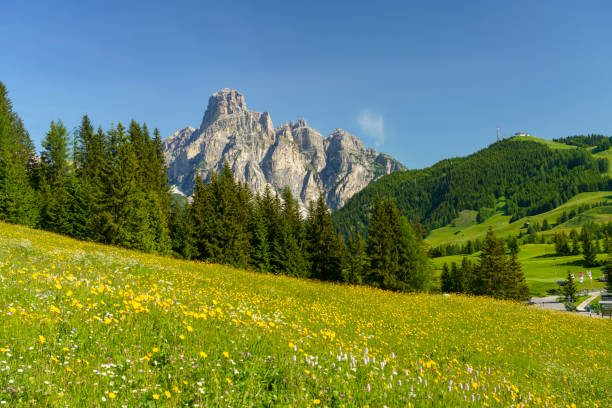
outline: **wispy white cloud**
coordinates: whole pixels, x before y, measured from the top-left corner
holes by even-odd
[[[374,140],[376,147],[384,143],[384,119],[382,115],[373,112],[368,110],[365,110],[360,112],[356,119],[358,125],[363,133]]]

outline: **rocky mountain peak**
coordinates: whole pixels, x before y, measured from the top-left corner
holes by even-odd
[[[329,208],[337,209],[354,194],[382,175],[405,169],[400,163],[386,155],[377,155],[374,150],[365,148],[360,139],[341,129],[337,129],[326,138],[308,125],[304,119],[282,125],[275,129],[270,114],[266,112],[261,113],[247,110],[244,96],[235,90],[223,89],[211,96],[201,126],[197,129],[187,127],[174,133],[164,141],[163,147],[168,166],[168,174],[174,193],[192,194],[196,173],[205,181],[209,180],[212,173],[220,171],[224,162],[228,161],[237,180],[247,183],[254,192],[263,192],[268,185],[279,194],[284,187],[289,187],[303,209],[323,191]]]
[[[208,104],[202,123],[201,127],[207,127],[222,115],[224,115],[247,111],[247,108],[244,95],[237,91],[227,88],[225,88],[213,94],[209,99]]]

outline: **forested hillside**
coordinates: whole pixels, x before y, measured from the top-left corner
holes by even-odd
[[[463,210],[469,209],[477,211],[495,207],[498,198],[506,197],[505,213],[515,219],[551,210],[581,192],[607,190],[612,187],[608,176],[609,162],[604,158],[598,159],[585,149],[551,149],[545,145],[531,140],[522,140],[518,137],[497,142],[484,149],[466,157],[443,160],[429,168],[395,173],[384,177],[370,185],[350,199],[344,207],[332,215],[338,232],[346,236],[366,233],[371,204],[377,196],[393,197],[403,215],[414,221],[419,220],[427,231],[449,224]]]

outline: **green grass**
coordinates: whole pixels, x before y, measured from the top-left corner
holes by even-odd
[[[560,149],[564,150],[571,149],[575,149],[576,146],[569,145],[562,143],[554,142],[550,140],[544,139],[539,138],[534,136],[517,136],[519,137],[514,137],[510,140],[519,141],[531,141],[543,144],[547,146],[552,149]]]
[[[386,406],[508,406],[528,402],[528,406],[609,406],[612,402],[612,327],[608,321],[545,311],[511,302],[461,296],[391,293],[370,288],[328,284],[250,272],[199,262],[188,262],[69,239],[54,234],[0,223],[0,404],[7,406],[106,406],[110,407],[213,406],[381,407]]]
[[[526,232],[524,226],[527,220],[533,223],[541,223],[546,219],[550,224],[554,224],[559,216],[565,211],[569,213],[572,209],[576,209],[583,204],[591,204],[605,201],[610,204],[604,207],[597,207],[582,213],[577,221],[572,220],[576,225],[569,223],[558,226],[545,233],[551,235],[559,231],[568,231],[590,219],[599,222],[607,222],[612,220],[612,192],[607,191],[580,193],[560,206],[550,211],[537,215],[522,218],[512,223],[509,222],[511,217],[504,215],[502,210],[504,203],[503,199],[498,200],[497,206],[498,212],[480,224],[471,224],[464,227],[451,225],[433,230],[426,238],[426,242],[431,246],[436,246],[448,243],[463,244],[468,240],[484,238],[489,227],[493,228],[498,237],[513,236],[518,236],[521,231]]]
[[[584,283],[577,283],[579,289],[601,288],[606,284],[596,280],[603,275],[602,267],[583,268],[582,263],[583,255],[576,255],[561,257],[554,255],[554,244],[528,244],[520,247],[518,255],[524,274],[532,296],[547,296],[559,287],[557,281],[566,280],[568,270],[573,273],[578,281],[579,271],[591,270],[594,282],[589,281],[585,272],[584,277]],[[460,263],[464,255],[433,258],[434,267],[440,272],[444,263]],[[467,257],[475,262],[479,259],[477,253]],[[605,259],[605,255],[601,254],[597,258],[601,262]]]

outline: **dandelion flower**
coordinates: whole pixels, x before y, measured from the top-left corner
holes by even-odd
[[[200,353],[199,353],[202,358],[207,358],[207,353],[203,352],[205,351],[200,351]]]
[[[153,394],[153,396],[152,396],[154,400],[159,400],[160,396],[159,394]]]
[[[224,350],[223,355],[224,357],[228,358],[230,357],[229,352],[225,351]]]
[[[313,403],[316,405],[319,405],[321,403],[320,399],[314,399]]]
[[[165,391],[164,394],[169,400],[171,397],[171,393],[169,391]]]
[[[112,392],[111,391],[108,395],[108,396],[110,399],[114,399],[116,398],[116,394]]]
[[[38,336],[38,340],[41,344],[45,344],[46,342],[46,340],[44,336],[40,335]]]

